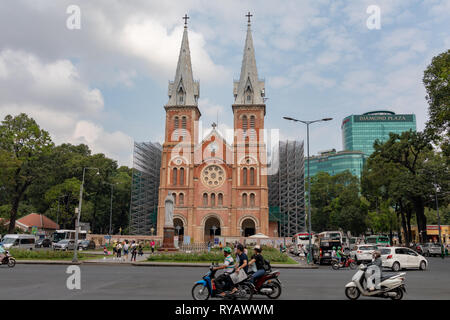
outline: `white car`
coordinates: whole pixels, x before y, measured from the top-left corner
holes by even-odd
[[[350,252],[350,256],[357,261],[357,263],[369,262],[372,261],[372,255],[374,251],[378,249],[378,247],[374,245],[362,244],[363,245],[358,245],[354,246],[352,251]]]
[[[382,263],[383,267],[391,268],[394,272],[398,272],[400,269],[413,268],[417,268],[421,270],[425,270],[428,265],[428,261],[422,256],[416,252],[408,248],[402,247],[384,247],[380,248]]]

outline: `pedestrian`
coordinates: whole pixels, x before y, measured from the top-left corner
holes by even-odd
[[[143,248],[142,243],[139,243],[138,250],[138,254],[139,256],[143,256]]]
[[[118,242],[116,247],[117,255],[117,259],[121,259],[122,251],[122,244],[119,242]]]
[[[117,243],[116,239],[113,243],[113,260],[115,260],[117,255]]]
[[[103,249],[104,255],[103,259],[106,259],[106,257],[108,254],[107,248],[106,244],[105,244]]]
[[[211,249],[211,243],[209,240],[207,244],[208,253],[210,253]]]
[[[131,246],[131,261],[136,261],[137,249],[136,243],[133,239]]]
[[[153,253],[154,255],[155,245],[155,241],[152,239],[150,244],[151,248],[152,255]]]
[[[123,260],[126,261],[128,260],[128,256],[129,250],[128,240],[125,240],[124,243],[123,248],[123,252],[124,256]]]

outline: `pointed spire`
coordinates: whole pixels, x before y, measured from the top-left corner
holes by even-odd
[[[252,16],[249,12],[246,16],[248,19],[246,40],[244,48],[243,57],[239,82],[234,82],[234,88],[235,104],[263,104],[264,90],[264,81],[259,81],[258,76],[255,55],[251,30],[251,23],[250,19]]]
[[[199,83],[193,79],[190,51],[189,47],[188,34],[187,21],[189,18],[186,14],[183,18],[185,21],[183,36],[178,61],[174,82],[169,82],[169,88],[168,92],[169,98],[167,105],[172,106],[197,106],[197,101],[199,97]]]

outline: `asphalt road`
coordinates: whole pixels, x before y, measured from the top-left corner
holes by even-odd
[[[119,265],[112,266],[94,265],[81,265],[81,290],[67,290],[66,281],[69,276],[66,272],[67,266],[49,265],[26,265],[18,264],[13,270],[5,266],[0,266],[0,299],[149,299],[165,299],[169,300],[186,299],[191,299],[191,289],[195,281],[200,280],[203,274],[207,272],[207,268],[177,267],[142,267]],[[344,286],[351,278],[355,271],[351,270],[331,270],[331,266],[322,266],[318,269],[304,269],[300,270],[282,269],[280,279],[283,285],[283,292],[280,299],[302,300],[315,299],[346,299],[344,292]],[[404,299],[450,299],[450,258],[443,260],[439,258],[429,258],[430,265],[427,271],[408,270],[406,277],[407,293]],[[264,297],[255,297],[256,301]]]

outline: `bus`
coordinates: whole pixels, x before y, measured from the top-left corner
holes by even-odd
[[[390,246],[390,240],[388,236],[382,235],[373,235],[371,236],[367,236],[365,239],[365,243],[368,244],[372,244],[382,246]]]
[[[292,242],[294,246],[294,253],[297,254],[298,254],[298,249],[299,245],[303,245],[303,247],[307,247],[309,244],[309,233],[296,233],[292,238]],[[312,233],[311,242],[313,245],[316,241],[316,237],[315,233]]]
[[[62,240],[74,240],[75,238],[75,230],[67,230],[63,229],[65,230],[57,230],[53,233],[52,242],[56,243]],[[87,233],[85,230],[81,230],[78,234],[78,239],[81,240],[85,240],[86,238]]]
[[[320,233],[319,232],[318,238],[320,239],[335,240],[339,240],[342,244],[344,236],[342,232],[340,231],[325,231]]]

